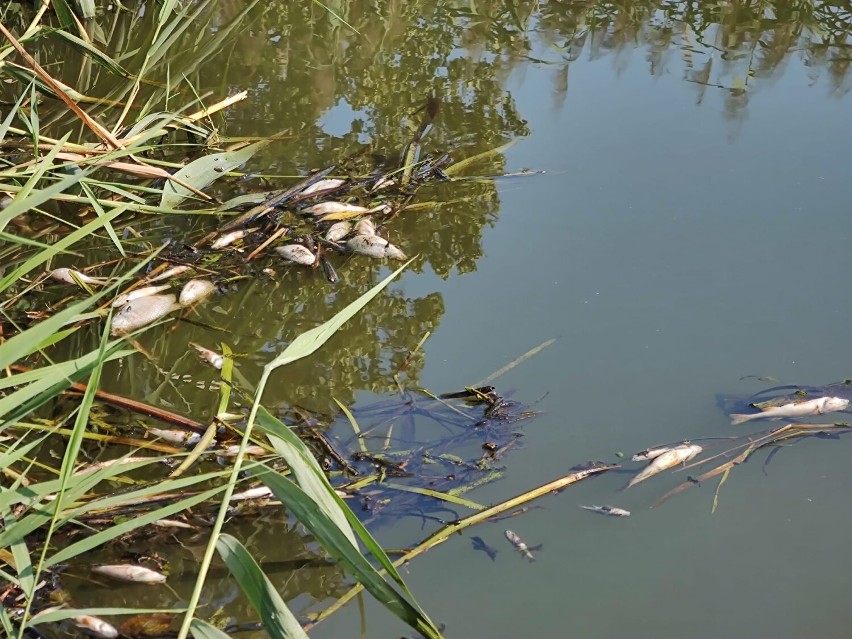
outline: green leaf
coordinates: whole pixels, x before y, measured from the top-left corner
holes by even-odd
[[[261,141],[236,151],[217,153],[200,157],[187,165],[174,174],[174,178],[178,179],[200,190],[209,185],[223,174],[244,164],[259,150],[269,142]],[[179,185],[174,181],[170,180],[164,185],[160,206],[173,208],[192,194],[189,190]]]
[[[202,620],[196,619],[192,619],[190,627],[190,631],[195,639],[232,639],[229,635],[212,625]]]
[[[132,608],[105,607],[101,608],[85,608],[81,609],[71,608],[55,608],[36,615],[27,622],[26,627],[32,627],[46,623],[54,623],[82,615],[99,616],[150,614],[162,613],[171,614],[178,614],[185,611],[183,608],[166,609],[158,608],[148,608],[142,609]]]
[[[221,534],[216,543],[218,552],[256,612],[260,617],[266,631],[272,639],[308,639],[308,636],[261,568],[244,546],[235,538],[227,534]]]

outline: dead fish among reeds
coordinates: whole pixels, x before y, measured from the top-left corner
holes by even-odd
[[[153,277],[148,278],[146,282],[154,282],[179,276],[191,269],[192,267],[188,265],[177,265]]]
[[[110,278],[98,277],[93,277],[85,274],[79,271],[68,268],[58,268],[48,273],[47,276],[52,279],[61,282],[71,284],[77,284],[77,280],[86,284],[93,285],[102,285],[108,282]]]
[[[242,501],[254,499],[266,499],[274,497],[273,491],[265,486],[260,486],[238,493],[232,494],[230,502],[238,501]]]
[[[154,295],[170,288],[170,285],[166,284],[167,285],[151,286],[135,289],[119,296],[113,301],[112,306],[116,308],[120,307],[134,300],[149,296]]]
[[[156,584],[165,583],[167,578],[163,574],[148,568],[142,566],[127,564],[120,564],[116,565],[102,565],[93,567],[92,571],[96,573],[116,580],[135,583]]]
[[[326,231],[325,238],[327,241],[336,243],[345,238],[352,230],[352,223],[345,221],[341,221],[334,224]]]
[[[89,635],[101,639],[116,639],[119,635],[118,630],[113,626],[107,622],[97,617],[89,615],[82,615],[71,618],[72,623],[79,629]]]
[[[371,236],[376,235],[376,228],[370,217],[366,216],[357,222],[355,226],[355,231],[357,235],[366,236]]]
[[[306,266],[313,266],[316,262],[317,256],[306,247],[300,244],[287,244],[289,245],[279,246],[274,249],[278,254],[286,260],[295,264]]]
[[[301,196],[309,195],[318,192],[342,187],[346,182],[344,179],[327,178],[318,181],[309,186],[300,193]]]
[[[625,488],[629,488],[663,471],[690,460],[702,452],[703,447],[693,444],[684,444],[676,446],[652,459],[649,464],[633,477],[628,483]]]
[[[160,528],[177,529],[195,529],[192,525],[181,521],[169,519],[161,519],[153,522],[152,521],[152,525]]]
[[[190,446],[194,446],[201,438],[201,434],[177,429],[169,429],[171,430],[152,428],[147,428],[147,431],[154,436],[169,442]]]
[[[524,556],[531,562],[536,561],[532,551],[539,550],[542,546],[540,545],[533,547],[528,546],[517,534],[510,530],[506,530],[504,534],[507,540]]]
[[[599,505],[588,506],[582,505],[580,507],[586,510],[604,515],[618,517],[629,517],[631,512],[624,509],[608,505],[599,506]]]
[[[684,444],[688,444],[691,442],[685,441],[676,444],[672,444],[650,447],[636,453],[632,456],[632,461],[649,461],[672,449],[676,446]]]
[[[254,232],[257,231],[257,228],[251,228],[249,229],[242,229],[228,233],[217,238],[211,245],[211,249],[218,250],[226,247]]]
[[[122,458],[107,460],[89,465],[82,466],[74,472],[74,475],[81,475],[91,473],[117,464],[121,465],[134,464],[132,463],[151,461],[151,458],[147,457],[135,457],[131,456]]]
[[[331,201],[333,202],[324,202],[313,205],[303,209],[303,213],[309,213],[317,217],[322,217],[332,215],[343,215],[348,216],[337,219],[347,219],[350,217],[356,217],[368,212],[368,208],[361,206],[347,203]]]
[[[248,445],[245,450],[245,455],[252,456],[263,456],[268,454],[268,451],[263,447],[256,445]],[[236,457],[240,449],[240,445],[231,445],[223,450],[224,455],[228,457]]]
[[[845,410],[849,406],[850,400],[837,397],[824,397],[809,400],[768,407],[755,414],[731,414],[731,424],[735,425],[758,419],[766,419],[809,416],[822,414]]]
[[[482,551],[493,561],[495,561],[498,551],[494,548],[488,545],[481,537],[477,536],[472,536],[471,540],[474,550]]]
[[[177,303],[174,295],[152,295],[135,300],[125,305],[113,316],[111,332],[112,336],[120,336],[125,335],[137,329],[152,323],[181,308]]]
[[[182,289],[178,301],[181,306],[187,306],[199,303],[211,296],[215,289],[215,285],[211,281],[202,279],[193,279],[186,283]]]
[[[379,259],[386,258],[398,260],[403,260],[407,259],[405,254],[398,248],[383,238],[377,235],[357,235],[346,242],[346,246],[353,252]]]
[[[206,363],[218,370],[222,369],[224,362],[224,355],[195,343],[189,343],[197,352],[200,358]]]

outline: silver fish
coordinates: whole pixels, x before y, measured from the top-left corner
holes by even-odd
[[[677,444],[673,444],[656,446],[645,449],[636,453],[632,457],[632,461],[649,461],[674,448],[675,446],[683,444],[689,444],[689,441],[684,441]]]
[[[97,617],[89,615],[79,615],[70,619],[76,627],[91,636],[101,639],[116,639],[119,635],[118,630],[113,626],[107,622]]]
[[[347,242],[347,247],[353,252],[380,259],[387,258],[398,260],[405,260],[406,256],[402,251],[382,237],[375,235],[356,235]]]
[[[153,277],[147,279],[147,282],[154,282],[179,276],[192,268],[191,266],[185,265],[177,265]]]
[[[158,286],[151,286],[135,289],[119,296],[113,301],[112,306],[116,308],[123,306],[131,301],[159,293],[170,288],[170,285],[162,285]]]
[[[507,540],[523,555],[532,562],[535,558],[531,551],[541,548],[541,546],[531,547],[526,544],[517,534],[510,530],[506,530],[504,534]]]
[[[182,289],[178,301],[181,306],[186,306],[198,303],[210,297],[216,288],[212,281],[201,279],[193,279],[186,283]]]
[[[70,284],[76,284],[75,277],[84,283],[92,285],[102,285],[109,281],[108,278],[100,277],[95,277],[89,276],[79,271],[68,268],[59,268],[47,273],[48,277],[57,281]]]
[[[116,580],[136,583],[157,584],[166,582],[166,576],[156,571],[141,566],[126,564],[118,565],[104,565],[92,567],[92,571],[105,576]]]
[[[162,528],[195,529],[191,525],[181,521],[169,519],[161,519],[153,522],[152,521],[152,525]]]
[[[218,370],[222,369],[224,362],[224,356],[221,354],[201,346],[195,343],[189,343],[197,352],[202,360]]]
[[[322,202],[303,209],[303,212],[311,214],[318,217],[332,215],[345,215],[349,217],[354,217],[369,211],[366,207],[340,202]]]
[[[849,406],[850,400],[836,397],[821,397],[800,402],[793,402],[779,406],[775,406],[767,408],[758,413],[752,414],[730,414],[732,426],[756,419],[767,419],[787,417],[797,417],[822,414],[845,410]]]
[[[342,179],[327,178],[318,181],[301,191],[300,195],[304,196],[312,194],[320,191],[337,188],[342,186],[347,182]]]
[[[125,305],[113,316],[111,334],[115,336],[121,336],[161,319],[170,313],[181,308],[177,303],[174,295],[155,295],[141,298]]]
[[[265,486],[259,486],[239,493],[233,494],[230,501],[241,501],[253,499],[270,498],[275,497],[271,490]]]
[[[268,454],[268,451],[263,447],[256,445],[248,445],[244,451],[246,455],[253,456],[263,456]],[[225,456],[230,457],[236,457],[239,451],[240,447],[239,445],[231,445],[224,449]]]
[[[629,517],[631,513],[624,509],[607,505],[601,506],[595,505],[589,506],[581,505],[581,508],[594,512],[605,515],[619,517]]]
[[[147,428],[147,432],[168,442],[182,444],[188,446],[193,446],[201,440],[201,435],[197,433],[176,429],[169,430],[153,428]]]
[[[254,232],[258,229],[256,228],[251,228],[249,229],[243,229],[231,232],[221,236],[211,244],[211,249],[218,250],[226,247]]]
[[[628,482],[626,488],[629,488],[663,471],[690,460],[703,451],[703,447],[693,444],[683,444],[675,447],[657,456],[644,468]]]
[[[325,239],[331,242],[338,242],[348,235],[352,229],[352,224],[346,221],[342,221],[334,224],[329,228],[325,235]]]
[[[367,236],[371,236],[376,235],[376,228],[370,217],[366,216],[357,222],[355,226],[355,230],[357,235]]]
[[[285,259],[293,263],[306,266],[313,266],[316,262],[316,255],[306,247],[300,244],[287,244],[289,245],[279,246],[274,249],[277,253]]]

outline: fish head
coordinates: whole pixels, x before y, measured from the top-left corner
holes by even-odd
[[[824,412],[832,412],[845,410],[849,406],[850,400],[837,397],[827,397],[822,408]]]

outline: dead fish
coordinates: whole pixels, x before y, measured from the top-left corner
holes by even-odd
[[[822,414],[845,410],[849,406],[850,400],[836,397],[821,397],[800,402],[793,402],[780,406],[769,407],[755,414],[730,414],[732,426],[756,419],[767,419],[787,417],[797,417]]]
[[[371,218],[367,216],[358,221],[355,226],[355,230],[357,235],[367,236],[371,236],[376,235],[376,228]]]
[[[159,293],[170,288],[170,285],[162,285],[158,286],[152,286],[135,289],[119,296],[113,301],[112,306],[116,308],[123,306],[131,301]]]
[[[682,444],[671,449],[657,456],[644,468],[631,479],[625,488],[629,488],[663,471],[690,460],[703,451],[703,447],[693,444]]]
[[[222,369],[225,359],[223,355],[212,350],[201,346],[195,343],[189,343],[195,349],[202,360],[218,370]]]
[[[293,263],[306,266],[313,266],[316,262],[316,255],[306,247],[300,244],[289,244],[283,246],[275,247],[275,251],[286,260]]]
[[[132,457],[128,457],[109,460],[85,466],[84,466],[75,471],[73,475],[80,475],[93,472],[118,464],[122,465],[140,462],[151,461],[150,457]]]
[[[472,536],[471,540],[474,550],[478,550],[486,553],[491,560],[495,562],[498,551],[484,542],[481,537],[477,536]]]
[[[300,193],[301,196],[309,195],[320,191],[337,188],[343,186],[347,181],[340,179],[327,178],[318,181],[309,186]]]
[[[319,259],[325,276],[328,282],[332,284],[339,282],[339,277],[336,271],[333,266],[325,256],[321,255]]]
[[[396,186],[396,181],[392,178],[386,177],[382,177],[369,189],[371,193],[372,192],[378,191],[389,187]]]
[[[506,539],[523,555],[532,562],[535,558],[531,551],[540,549],[542,546],[540,545],[533,547],[528,546],[517,534],[510,530],[506,530],[505,535]]]
[[[348,235],[352,229],[352,224],[346,221],[342,221],[334,224],[329,228],[325,235],[325,240],[332,242],[338,242]]]
[[[245,450],[245,454],[251,456],[263,456],[268,454],[268,451],[263,447],[256,445],[248,445]],[[234,457],[238,454],[240,447],[239,445],[231,445],[224,449],[225,456]]]
[[[154,282],[179,276],[192,268],[191,266],[185,265],[177,265],[153,277],[147,279],[148,282]]]
[[[198,303],[208,298],[215,291],[215,286],[212,281],[201,279],[193,279],[186,283],[182,289],[178,301],[181,306],[186,306]]]
[[[91,636],[103,639],[116,639],[119,635],[118,630],[113,626],[107,622],[97,617],[89,615],[79,615],[70,619],[76,627]]]
[[[104,565],[92,567],[92,571],[105,576],[116,580],[136,583],[157,584],[166,582],[166,576],[156,571],[141,566],[126,564],[120,564],[118,565]]]
[[[154,295],[141,298],[125,305],[113,316],[111,332],[112,336],[122,336],[158,320],[170,313],[181,308],[176,302],[175,295]]]
[[[68,268],[58,268],[48,273],[47,276],[54,280],[70,284],[76,284],[75,276],[81,282],[92,285],[102,285],[109,281],[109,278],[99,277],[95,277],[89,276],[79,271]]]
[[[273,492],[267,486],[259,486],[239,493],[233,494],[230,501],[241,501],[253,499],[270,498],[274,496]]]
[[[347,242],[346,246],[353,252],[380,259],[387,258],[398,260],[403,260],[407,259],[404,253],[385,239],[377,235],[356,235]]]
[[[169,519],[161,519],[153,522],[152,521],[152,525],[162,528],[192,529],[195,529],[191,525],[181,521]]]
[[[581,505],[581,508],[604,515],[619,517],[629,517],[631,513],[624,509],[607,505],[601,506],[595,505],[589,506]]]
[[[168,430],[153,428],[148,428],[147,431],[153,435],[171,443],[176,443],[191,446],[195,445],[201,438],[200,434],[177,429]]]
[[[218,250],[226,247],[254,232],[257,231],[257,228],[251,228],[249,229],[244,229],[231,232],[221,236],[211,244],[211,249]]]
[[[674,448],[674,446],[691,443],[688,441],[684,441],[677,444],[662,445],[648,448],[638,452],[632,456],[632,461],[649,461]]]
[[[365,207],[347,203],[333,202],[324,202],[313,205],[303,209],[303,212],[312,214],[317,217],[332,215],[344,215],[347,217],[342,217],[337,219],[346,219],[349,217],[355,217],[368,212],[368,209]]]

